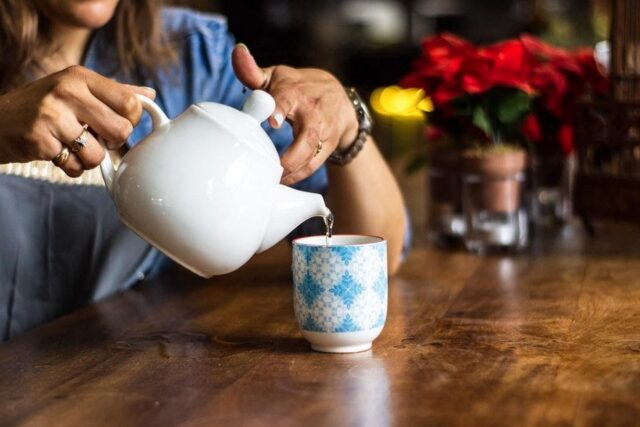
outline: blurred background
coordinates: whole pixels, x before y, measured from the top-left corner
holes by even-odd
[[[453,32],[476,42],[484,43],[515,36],[523,32],[535,34],[554,44],[565,46],[592,45],[607,37],[609,6],[607,0],[261,0],[175,0],[170,3],[226,15],[232,32],[238,40],[246,43],[262,65],[284,63],[295,66],[317,66],[333,71],[345,84],[358,86],[359,90],[371,92],[375,88],[395,83],[408,69],[411,62],[419,54],[419,45],[422,38],[443,31]]]
[[[376,139],[385,155],[389,158],[404,154],[421,136],[424,113],[415,109],[415,93],[408,91],[401,93],[383,89],[397,83],[420,53],[420,43],[423,38],[444,31],[455,33],[478,43],[488,43],[526,33],[534,34],[555,45],[569,47],[592,46],[608,37],[610,8],[609,0],[261,0],[174,0],[170,3],[228,16],[229,28],[238,41],[246,43],[261,65],[286,64],[299,67],[319,67],[331,71],[346,85],[356,87],[365,99],[370,99],[374,116],[377,120]]]
[[[423,231],[426,208],[424,167],[416,174],[406,173],[411,167],[411,151],[424,147],[424,111],[430,107],[416,108],[417,90],[404,90],[394,87],[419,55],[421,40],[440,32],[451,32],[477,43],[489,43],[527,33],[535,35],[554,45],[567,47],[590,46],[608,38],[611,6],[609,0],[264,0],[175,0],[170,3],[225,15],[236,39],[248,45],[260,65],[286,64],[299,67],[319,67],[331,71],[346,85],[355,86],[365,99],[369,99],[376,122],[374,133],[377,143],[390,162],[404,190],[417,234]]]

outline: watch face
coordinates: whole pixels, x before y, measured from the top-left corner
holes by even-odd
[[[358,109],[361,111],[362,115],[360,122],[360,130],[363,130],[367,132],[371,131],[373,124],[373,119],[368,108],[367,104],[361,97],[355,89],[351,89],[353,96],[358,102]]]
[[[373,124],[373,119],[370,113],[367,103],[363,101],[361,101],[361,106],[364,114],[364,118],[368,123],[368,127],[370,128]]]

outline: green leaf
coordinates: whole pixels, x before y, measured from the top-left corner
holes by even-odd
[[[480,106],[476,106],[473,112],[473,116],[472,121],[474,125],[484,131],[487,135],[491,135],[492,133],[491,123],[488,115],[485,109]]]
[[[511,124],[521,119],[524,115],[530,111],[530,98],[528,94],[520,90],[516,90],[509,93],[505,94],[498,106],[497,115],[499,121],[504,124]]]
[[[452,105],[457,113],[461,116],[470,116],[472,113],[473,103],[473,99],[470,95],[466,94],[454,100]]]

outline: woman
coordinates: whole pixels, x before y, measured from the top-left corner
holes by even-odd
[[[245,88],[266,90],[276,99],[277,109],[269,121],[271,138],[281,154],[284,171],[282,182],[309,191],[326,192],[327,203],[336,216],[335,231],[381,235],[388,239],[390,272],[397,270],[406,234],[403,201],[394,178],[374,144],[367,136],[366,123],[353,107],[350,97],[333,75],[317,69],[296,69],[284,66],[260,68],[245,45],[235,45],[222,18],[181,9],[160,9],[155,0],[3,0],[0,4],[0,240],[0,336],[5,340],[82,304],[131,286],[157,269],[159,254],[121,225],[95,168],[105,155],[96,138],[101,136],[111,150],[127,150],[149,132],[151,124],[134,94],[151,96],[170,117],[175,117],[194,102],[211,101],[241,107]],[[323,166],[332,153],[335,163]]]

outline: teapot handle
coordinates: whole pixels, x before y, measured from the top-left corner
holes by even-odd
[[[170,122],[170,120],[158,105],[153,101],[147,97],[137,94],[137,96],[141,103],[144,110],[148,112],[152,120],[152,131],[154,131],[160,127]],[[100,165],[101,171],[107,190],[112,198],[113,196],[113,188],[115,177],[117,171],[114,166],[107,150],[105,148],[105,155],[103,160]]]

